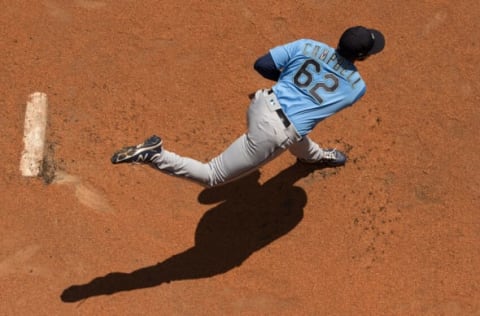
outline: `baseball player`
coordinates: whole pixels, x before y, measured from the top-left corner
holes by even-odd
[[[113,164],[126,163],[144,163],[169,174],[189,179],[207,187],[212,187],[226,183],[242,177],[259,168],[288,149],[301,162],[330,167],[344,166],[348,157],[337,149],[324,149],[307,136],[319,122],[358,101],[366,93],[366,86],[354,63],[365,59],[369,56],[380,52],[384,48],[385,40],[381,32],[361,26],[356,26],[347,29],[342,35],[336,48],[321,42],[309,39],[302,39],[273,48],[255,62],[254,69],[264,77],[276,82],[271,89],[262,89],[251,95],[251,101],[247,115],[248,131],[236,140],[222,153],[206,163],[168,151],[162,145],[162,139],[155,134],[137,146],[125,147],[114,154],[111,159]]]

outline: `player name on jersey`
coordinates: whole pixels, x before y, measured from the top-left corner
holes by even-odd
[[[359,82],[361,78],[356,69],[347,61],[342,57],[336,54],[335,50],[328,46],[314,45],[310,43],[306,43],[303,49],[303,53],[307,56],[311,57],[328,65],[342,77],[346,79],[352,86],[352,88],[355,88],[355,84]]]

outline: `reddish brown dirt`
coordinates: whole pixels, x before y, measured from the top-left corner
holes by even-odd
[[[1,21],[1,147],[0,186],[1,192],[0,221],[0,315],[480,315],[480,188],[479,83],[479,1],[372,1],[289,1],[186,1],[2,0]],[[168,149],[203,160],[213,157],[244,131],[248,93],[271,84],[254,72],[251,64],[271,47],[307,36],[334,45],[345,27],[362,24],[383,30],[387,39],[386,51],[358,65],[369,87],[361,102],[320,124],[311,136],[322,144],[348,150],[351,162],[339,170],[305,170],[294,165],[294,158],[287,153],[247,178],[216,190],[203,190],[200,186],[156,172],[145,166],[112,166],[109,160],[113,151],[156,133],[162,136]],[[52,172],[41,178],[22,178],[19,170],[25,106],[29,93],[44,91],[49,97],[48,167],[57,174],[52,184]]]

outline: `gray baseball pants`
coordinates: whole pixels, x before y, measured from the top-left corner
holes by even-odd
[[[187,178],[209,188],[230,182],[246,175],[256,170],[288,149],[294,156],[310,161],[316,161],[322,158],[323,150],[307,136],[301,137],[292,124],[282,119],[281,107],[273,92],[267,90],[258,90],[252,99],[247,114],[247,122],[248,128],[247,132],[234,141],[224,152],[206,163],[201,162],[191,158],[179,156],[178,154],[162,149],[161,153],[151,163],[154,168],[172,175]]]

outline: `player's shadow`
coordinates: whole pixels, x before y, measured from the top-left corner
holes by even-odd
[[[157,286],[163,283],[179,280],[204,278],[221,274],[241,265],[250,255],[292,230],[303,219],[303,209],[307,201],[307,196],[303,189],[293,186],[295,182],[316,169],[296,163],[262,185],[258,182],[259,172],[255,172],[244,178],[220,187],[202,191],[199,196],[199,202],[206,204],[222,202],[205,213],[196,229],[194,246],[155,265],[144,267],[130,273],[114,272],[94,279],[86,284],[71,286],[63,291],[60,298],[65,302],[75,302],[89,297]]]

